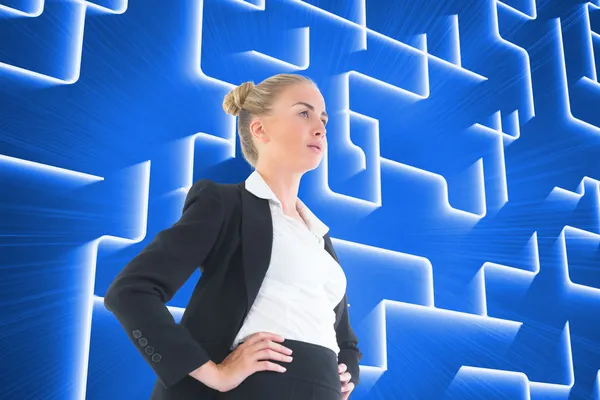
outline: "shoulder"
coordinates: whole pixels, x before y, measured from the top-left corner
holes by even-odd
[[[188,199],[193,199],[199,196],[209,196],[218,200],[223,208],[226,210],[227,214],[231,214],[231,212],[241,204],[241,198],[240,193],[242,189],[241,184],[220,183],[213,180],[204,178],[205,179],[200,179],[194,182],[188,193]]]
[[[190,188],[188,193],[194,195],[199,193],[202,191],[220,196],[232,196],[236,194],[241,189],[238,184],[220,183],[210,179],[203,178],[198,180],[194,182]]]
[[[217,184],[213,181],[208,179],[199,179],[193,183],[187,193],[184,206],[184,209],[191,204],[199,200],[203,200],[214,199],[220,202],[221,200],[221,194]]]

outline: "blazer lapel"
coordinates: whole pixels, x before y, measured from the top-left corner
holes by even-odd
[[[333,248],[333,246],[330,238],[327,232],[323,237],[325,245],[325,249],[334,259],[339,265],[339,260]]]
[[[244,278],[246,286],[248,310],[250,309],[254,302],[262,284],[270,263],[273,240],[273,233],[272,218],[268,200],[260,198],[251,193],[245,189],[245,181],[240,184],[242,210],[241,229],[242,241],[242,259],[244,274]]]

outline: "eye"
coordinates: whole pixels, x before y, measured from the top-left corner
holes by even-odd
[[[307,116],[305,117],[308,117],[308,111],[306,110],[304,111],[302,111],[298,114],[301,115],[303,114]],[[321,120],[324,126],[326,126],[328,121],[324,119],[322,120]]]

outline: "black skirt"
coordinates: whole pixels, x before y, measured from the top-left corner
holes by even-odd
[[[291,349],[293,359],[291,363],[274,360],[269,360],[287,368],[286,372],[266,371],[259,371],[249,376],[237,387],[227,392],[218,393],[217,400],[339,400],[341,396],[341,384],[338,369],[337,355],[330,348],[300,341],[286,339],[282,345]]]

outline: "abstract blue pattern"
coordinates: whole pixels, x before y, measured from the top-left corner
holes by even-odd
[[[299,196],[327,224],[348,281],[350,317],[362,349],[361,380],[351,399],[600,399],[600,0],[395,0],[183,0],[175,2],[152,0],[0,0],[0,345],[2,399],[148,399],[156,377],[101,300],[115,275],[161,231],[179,219],[184,197],[193,182],[204,177],[221,182],[241,182],[251,173],[236,138],[236,119],[221,111],[223,96],[236,85],[249,80],[257,83],[274,73],[293,72],[310,76],[322,91],[327,105],[329,150],[319,168],[305,175]],[[198,270],[168,304],[177,321],[200,274]]]

